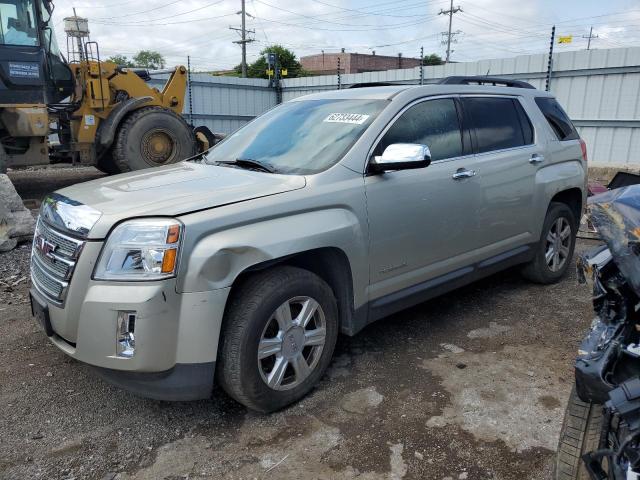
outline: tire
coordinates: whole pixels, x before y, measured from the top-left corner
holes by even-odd
[[[99,170],[104,173],[111,175],[122,173],[113,157],[113,152],[110,148],[110,150],[104,153],[102,157],[99,158],[95,166]]]
[[[590,477],[581,458],[583,454],[598,449],[603,420],[602,405],[582,402],[577,395],[574,387],[571,393],[567,407],[560,435],[556,460],[556,480],[590,480]]]
[[[0,174],[5,174],[7,173],[7,169],[8,157],[5,152],[4,148],[1,144],[0,147]]]
[[[525,265],[522,271],[524,277],[536,283],[545,284],[552,284],[558,282],[566,273],[572,261],[575,246],[577,230],[577,223],[574,214],[568,205],[556,202],[552,202],[549,207],[543,226],[541,237],[536,247],[535,255],[532,261]],[[549,265],[546,260],[546,256],[549,246],[549,235],[552,235],[560,223],[569,228],[568,245],[563,245],[564,257],[563,263],[558,262],[556,270],[553,265]],[[562,261],[562,255],[558,258]],[[556,246],[556,251],[560,248]]]
[[[338,312],[336,300],[330,287],[314,273],[294,267],[285,266],[252,275],[235,291],[225,314],[217,364],[217,380],[228,395],[252,410],[267,413],[279,410],[305,396],[320,379],[331,361],[338,333]],[[297,315],[298,309],[314,304],[303,299],[312,299],[318,303],[312,318],[302,332],[295,322],[304,315]],[[320,340],[320,328],[325,325],[324,345],[311,346],[305,344],[310,333],[315,332],[316,343]],[[276,311],[288,311],[292,314],[291,328],[285,332],[282,327],[286,313],[278,316]],[[270,348],[264,350],[262,361],[258,356],[259,344]],[[306,354],[308,358],[302,357],[308,369],[294,359]],[[267,385],[270,380],[274,386]]]
[[[113,147],[113,158],[118,169],[124,172],[171,164],[181,161],[194,155],[196,148],[196,143],[194,133],[184,119],[172,111],[162,107],[155,106],[142,108],[128,115],[118,130]]]
[[[204,126],[199,126],[193,129],[195,133],[198,145],[198,151],[202,152],[206,151],[216,145],[220,141],[225,138],[219,134],[214,134],[208,127]],[[206,145],[198,136],[198,135],[202,135],[206,141]]]

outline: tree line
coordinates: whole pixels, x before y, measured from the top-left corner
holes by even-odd
[[[268,54],[275,53],[278,59],[277,66],[282,72],[284,68],[287,72],[287,78],[294,78],[312,75],[304,69],[293,51],[280,45],[275,44],[263,49],[255,61],[247,65],[247,76],[250,78],[269,78],[267,58]],[[166,61],[163,55],[157,51],[149,50],[141,50],[131,58],[124,55],[113,55],[106,60],[115,63],[123,67],[138,67],[151,69],[154,70],[166,68]],[[434,53],[425,56],[423,62],[425,66],[434,65],[442,65],[444,62],[440,56]],[[241,65],[239,64],[230,72],[226,72],[227,75],[240,76],[241,72]]]

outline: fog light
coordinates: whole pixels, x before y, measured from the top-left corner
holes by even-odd
[[[134,356],[135,352],[135,332],[136,312],[128,311],[119,311],[117,321],[117,332],[116,353],[118,357],[130,358]]]

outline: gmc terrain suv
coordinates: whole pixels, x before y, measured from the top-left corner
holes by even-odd
[[[434,86],[383,86],[332,91],[297,98],[270,110],[225,139],[199,159],[74,185],[51,195],[43,202],[34,239],[31,268],[33,312],[52,342],[67,355],[91,365],[109,381],[138,394],[158,399],[185,400],[211,397],[214,377],[230,396],[250,408],[269,413],[308,394],[329,365],[338,334],[354,335],[373,321],[510,266],[519,265],[530,280],[550,284],[562,278],[571,262],[577,225],[585,200],[586,150],[569,118],[551,95],[521,82],[504,81],[507,86],[488,86],[478,79],[453,78]]]

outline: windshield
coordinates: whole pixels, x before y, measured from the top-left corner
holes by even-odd
[[[39,44],[37,26],[37,18],[35,14],[34,0],[16,0],[12,1],[4,0],[0,0],[0,43],[6,45],[29,46],[36,46]]]
[[[383,100],[313,100],[289,102],[276,107],[240,129],[213,148],[206,156],[206,163],[233,162],[237,160],[250,160],[264,164],[276,173],[305,175],[317,173],[327,169],[338,162],[366,129],[387,103]]]

